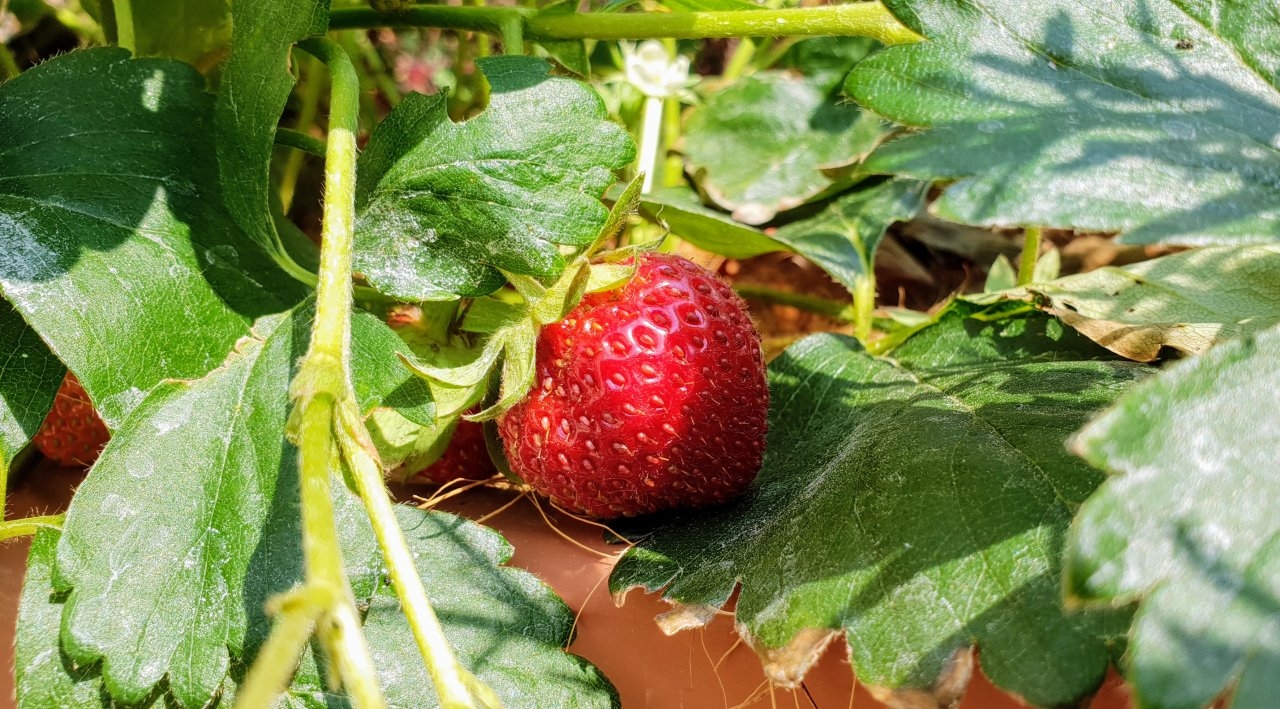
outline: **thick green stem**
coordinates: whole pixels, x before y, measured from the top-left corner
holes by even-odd
[[[381,466],[371,452],[374,448],[357,414],[351,409],[342,418],[342,448],[353,480],[363,501],[385,559],[392,585],[397,594],[441,703],[442,709],[472,709],[476,707],[499,707],[500,703],[492,692],[467,672],[457,660],[429,601],[403,534],[395,518],[393,506],[383,481]]]
[[[856,278],[853,294],[853,328],[855,337],[865,344],[871,333],[876,296],[876,280],[871,272]]]
[[[503,53],[507,55],[524,55],[525,29],[521,16],[513,15],[503,21],[500,31]]]
[[[0,542],[15,538],[32,535],[42,528],[60,529],[63,523],[64,515],[50,515],[7,520],[0,523]]]
[[[851,4],[792,9],[712,12],[630,13],[540,13],[522,8],[495,7],[413,6],[398,12],[381,12],[368,8],[336,9],[330,13],[330,26],[334,29],[365,27],[405,27],[424,26],[502,34],[504,25],[514,19],[523,23],[525,41],[594,39],[615,40],[636,40],[654,38],[692,39],[727,37],[856,35],[872,37],[886,44],[900,44],[918,41],[919,37],[901,24],[879,2],[860,2]]]
[[[116,26],[117,45],[128,50],[136,55],[136,42],[131,0],[113,0],[114,17]]]
[[[358,78],[349,57],[334,41],[326,39],[309,39],[298,45],[328,65],[332,81],[323,221],[324,236],[311,345],[294,383],[295,395],[303,408],[299,436],[302,463],[304,527],[309,577],[330,578],[342,573],[338,551],[329,491],[330,472],[342,453],[355,479],[398,594],[442,704],[447,709],[476,707],[473,696],[485,697],[476,687],[478,683],[458,664],[427,599],[382,483],[381,468],[357,408],[349,371],[350,325],[352,310],[351,268],[354,218],[355,134],[358,109]],[[344,575],[342,589],[344,600],[320,623],[318,631],[352,696],[361,704],[382,701],[367,648]],[[322,522],[313,529],[307,526],[309,509]],[[340,449],[335,450],[335,431]]]
[[[1026,227],[1024,235],[1024,244],[1020,260],[1017,282],[1019,286],[1027,285],[1033,281],[1035,268],[1041,247],[1042,231],[1041,227]]]
[[[360,627],[359,616],[344,568],[331,495],[331,479],[339,463],[334,427],[338,401],[354,400],[347,365],[352,305],[351,258],[354,219],[355,127],[358,111],[358,81],[349,57],[330,39],[309,39],[298,46],[328,65],[332,84],[330,129],[326,146],[325,197],[320,271],[317,282],[316,313],[310,345],[290,390],[295,406],[289,431],[299,450],[303,550],[306,583],[302,590],[291,595],[302,599],[302,610],[279,617],[272,634],[276,641],[266,644],[249,673],[260,677],[257,692],[271,693],[281,687],[285,673],[270,666],[295,664],[303,645],[297,642],[301,615],[314,614],[318,639],[354,705],[363,709],[382,709],[386,704],[376,678],[370,651]]]
[[[270,634],[258,653],[258,657],[272,658],[272,661],[254,662],[237,694],[237,707],[272,707],[277,698],[287,689],[302,652],[313,633],[321,608],[318,602],[285,609],[275,614]]]
[[[339,360],[345,374],[350,336],[350,319],[352,307],[352,248],[354,225],[356,134],[358,126],[359,86],[357,74],[350,58],[335,41],[314,37],[300,43],[299,47],[322,61],[329,69],[331,78],[330,117],[326,147],[324,205],[322,217],[323,244],[317,289],[316,320],[311,343],[312,353],[323,353]]]

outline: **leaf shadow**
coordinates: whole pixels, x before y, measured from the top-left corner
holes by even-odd
[[[956,102],[952,118],[938,120],[921,132],[909,132],[883,147],[891,162],[907,172],[923,171],[952,181],[942,202],[950,217],[984,223],[1022,223],[1120,232],[1127,243],[1172,242],[1193,245],[1229,238],[1242,242],[1270,242],[1280,238],[1280,214],[1272,206],[1280,189],[1280,99],[1273,76],[1224,70],[1223,63],[1238,62],[1234,49],[1200,45],[1185,37],[1187,26],[1205,32],[1192,17],[1172,18],[1178,10],[1154,7],[1156,2],[1137,0],[1098,7],[1080,5],[1055,11],[1036,29],[1028,11],[1008,18],[989,8],[975,7],[973,12],[985,14],[973,34],[1001,32],[1006,49],[996,52],[965,48],[963,40],[939,37],[936,43],[888,50],[894,52],[938,51],[950,60],[944,69],[936,56],[905,70],[907,80]],[[984,77],[977,82],[957,77],[956,67]],[[1047,193],[1076,196],[1074,203],[1040,196]]]
[[[224,205],[211,122],[214,97],[205,91],[205,80],[190,66],[169,60],[129,58],[129,52],[115,47],[76,51],[35,68],[4,86],[6,110],[0,112],[0,133],[7,145],[0,153],[0,281],[16,291],[31,285],[45,285],[67,276],[89,252],[118,252],[117,268],[110,276],[117,286],[143,297],[138,307],[146,307],[167,296],[163,289],[200,277],[229,308],[249,320],[281,310],[301,288],[284,277],[265,248],[239,231]],[[148,273],[138,269],[168,263],[167,274]],[[75,90],[47,91],[53,84]]]

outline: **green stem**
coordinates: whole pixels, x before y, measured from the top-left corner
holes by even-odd
[[[310,345],[290,390],[295,403],[290,430],[299,451],[304,564],[308,597],[321,606],[316,634],[355,706],[370,709],[387,706],[377,681],[369,648],[360,628],[359,617],[343,565],[330,490],[331,478],[339,463],[333,429],[339,400],[354,400],[348,368],[352,303],[351,262],[354,217],[355,131],[358,114],[358,78],[349,56],[332,40],[317,37],[300,42],[298,46],[328,66],[331,81],[330,120],[326,150],[322,249],[317,285],[316,312]],[[254,664],[280,664],[283,658],[260,653]],[[272,647],[276,652],[295,649],[283,640]]]
[[[304,134],[315,123],[319,110],[319,104],[324,85],[315,75],[319,64],[313,60],[309,59],[300,65],[299,72],[300,80],[303,84],[301,95],[301,105],[296,126],[298,132]],[[304,156],[301,152],[293,152],[287,156],[280,182],[280,194],[283,213],[287,215],[291,208],[296,192],[297,183],[303,166]],[[281,136],[277,132],[276,143],[281,145]],[[312,152],[306,148],[300,148],[305,152]],[[319,156],[325,155],[322,147]],[[302,147],[297,144],[290,147]]]
[[[725,66],[721,77],[728,82],[737,81],[749,65],[756,52],[756,44],[749,38],[742,38],[738,43]]]
[[[54,15],[58,22],[90,44],[106,44],[106,38],[102,26],[84,11],[79,0],[72,0],[64,3],[56,3],[57,7],[54,8]],[[56,4],[49,4],[51,8]]]
[[[237,707],[249,708],[274,706],[275,701],[287,688],[306,644],[313,635],[321,607],[319,602],[283,609],[274,615],[272,627],[269,636],[258,652],[258,657],[272,658],[273,661],[254,662],[237,694],[236,700]]]
[[[846,323],[853,322],[852,305],[817,297],[776,289],[766,286],[748,283],[736,283],[733,287],[742,297],[776,304],[785,305],[822,315]]]
[[[0,82],[17,77],[21,71],[12,52],[4,43],[0,42]]]
[[[644,103],[640,138],[638,148],[638,160],[637,171],[643,175],[642,194],[647,194],[652,191],[656,176],[658,156],[662,150],[662,122],[664,99],[652,96],[647,96]]]
[[[322,157],[326,155],[326,141],[299,130],[282,127],[277,127],[273,143],[281,146],[290,147],[302,152]]]
[[[520,55],[524,53],[525,27],[521,17],[517,15],[511,15],[502,22],[500,31],[503,53],[507,55]]]
[[[422,26],[477,31],[500,35],[508,22],[515,20],[522,22],[525,39],[530,41],[596,39],[602,40],[665,38],[690,39],[725,37],[855,35],[872,37],[886,44],[900,44],[918,41],[919,37],[901,24],[879,2],[860,2],[851,4],[791,9],[711,12],[631,13],[590,12],[570,14],[537,12],[523,8],[499,7],[413,6],[396,13],[379,12],[370,8],[337,9],[330,12],[330,28],[335,29],[366,27],[409,27]]]
[[[326,148],[324,204],[322,218],[323,243],[317,292],[316,321],[311,343],[312,351],[337,358],[345,369],[350,337],[350,318],[352,307],[352,248],[354,225],[356,134],[358,127],[359,86],[357,74],[350,58],[336,42],[323,38],[312,38],[299,43],[298,47],[313,55],[327,66],[331,75],[330,116]]]
[[[128,50],[136,56],[136,42],[131,0],[113,0],[114,17],[116,26],[117,45]]]
[[[853,293],[853,332],[855,337],[864,344],[868,341],[871,332],[876,296],[876,281],[873,273],[869,273],[858,277],[855,281]]]
[[[1017,279],[1017,285],[1022,286],[1031,283],[1034,278],[1034,271],[1041,247],[1042,231],[1041,227],[1026,227],[1024,234],[1024,244],[1020,260],[1019,269]]]
[[[19,537],[34,535],[41,528],[61,529],[63,523],[64,515],[54,515],[31,517],[9,520],[0,522],[0,542]]]
[[[663,127],[663,144],[667,146],[674,146],[679,142],[682,130],[682,105],[679,97],[675,96],[664,102]],[[666,150],[665,156],[662,180],[661,184],[665,187],[679,185],[683,180],[683,161],[680,155],[670,150]]]
[[[428,599],[405,538],[396,520],[393,506],[383,480],[381,466],[373,453],[375,449],[357,413],[350,408],[342,418],[342,447],[359,494],[363,501],[385,559],[392,585],[398,596],[443,709],[471,709],[478,706],[497,707],[501,704],[492,692],[475,678],[458,662]]]
[[[344,453],[368,513],[392,579],[444,708],[474,708],[473,695],[486,699],[474,680],[457,662],[428,601],[382,482],[381,467],[356,406],[349,367],[352,296],[351,271],[354,217],[355,135],[358,110],[358,77],[349,56],[331,39],[308,39],[298,45],[329,66],[332,82],[323,221],[324,238],[311,343],[292,388],[302,410],[299,443],[302,460],[304,547],[308,561],[308,578],[341,579],[344,598],[318,628],[322,639],[328,638],[329,655],[358,705],[376,706],[383,700],[341,565],[328,486],[334,460],[340,464]]]

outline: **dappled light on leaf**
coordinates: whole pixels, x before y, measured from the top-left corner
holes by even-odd
[[[927,129],[887,143],[868,160],[865,168],[925,179],[956,180],[933,208],[943,218],[983,225],[1037,225],[1122,232],[1123,242],[1196,244],[1273,242],[1280,233],[1280,191],[1280,97],[1273,74],[1254,72],[1252,50],[1266,45],[1246,38],[1256,31],[1237,20],[1205,28],[1169,0],[1117,0],[1105,3],[1005,0],[887,0],[886,5],[906,24],[929,39],[926,43],[884,50],[856,66],[845,89],[861,105],[900,124]],[[1250,3],[1226,3],[1237,18]],[[1257,31],[1274,37],[1274,26]],[[1205,12],[1204,3],[1186,2]]]

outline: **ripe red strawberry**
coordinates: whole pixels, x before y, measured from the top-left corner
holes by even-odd
[[[75,377],[68,371],[55,397],[53,407],[32,440],[35,445],[44,456],[64,466],[91,466],[110,437],[108,430],[94,408],[89,398]]]
[[[465,420],[460,420],[444,454],[432,464],[411,477],[414,482],[439,485],[457,479],[481,480],[491,477],[496,471],[487,450],[482,424]]]
[[[759,338],[747,314],[744,302],[713,273],[674,255],[643,255],[634,278],[622,288],[588,295],[563,321],[543,329],[537,344],[536,384],[529,396],[500,419],[500,431],[512,470],[535,489],[570,510],[604,518],[639,515],[668,509],[705,506],[723,502],[743,492],[761,468],[767,425],[768,393]]]

